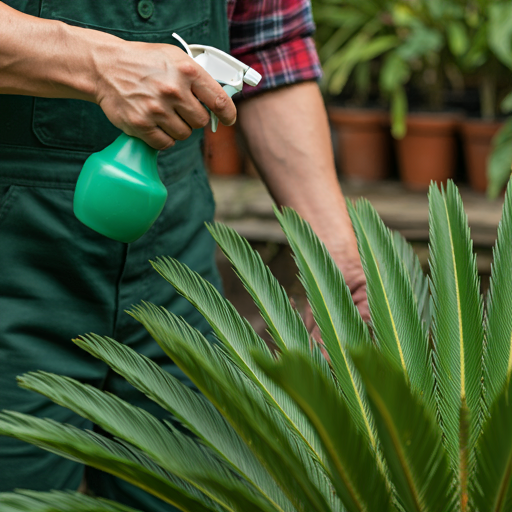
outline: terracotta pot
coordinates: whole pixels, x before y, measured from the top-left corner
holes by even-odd
[[[338,150],[337,155],[337,162],[342,175],[350,179],[366,181],[375,181],[388,177],[390,165],[390,144],[388,131],[386,128],[389,123],[388,115],[384,111],[360,109],[350,109],[330,106],[328,110],[331,125],[336,129]]]
[[[407,133],[405,137],[397,142],[397,148],[400,178],[406,187],[415,190],[427,190],[431,181],[443,183],[454,176],[456,163],[456,151],[455,132],[460,116],[441,113],[437,114],[418,114],[409,114],[407,121]]]
[[[462,122],[460,126],[463,139],[464,152],[467,176],[470,184],[473,189],[480,192],[485,192],[487,188],[487,161],[492,149],[492,139],[497,132],[503,125],[499,122],[487,121],[480,119],[469,119]]]
[[[219,123],[216,133],[212,132],[209,126],[205,128],[205,142],[204,151],[205,165],[208,171],[213,174],[222,175],[233,175],[241,173],[242,167],[242,158],[237,141],[236,129],[235,126],[225,126]]]

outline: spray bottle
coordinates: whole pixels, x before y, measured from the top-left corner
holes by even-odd
[[[87,226],[105,236],[124,243],[130,243],[141,237],[152,225],[161,213],[167,198],[167,191],[158,174],[157,163],[158,152],[141,140],[123,133],[110,145],[103,150],[93,154],[86,160],[78,179],[75,191],[73,208],[77,218]],[[189,55],[211,75],[223,88],[230,97],[242,90],[243,82],[256,87],[262,76],[251,68],[224,52],[213,47],[201,45],[189,45],[176,34],[172,34],[181,43]],[[216,131],[219,119],[210,111],[212,131]]]

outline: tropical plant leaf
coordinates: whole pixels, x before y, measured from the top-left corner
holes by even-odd
[[[497,241],[493,251],[493,263],[491,267],[491,274],[487,304],[486,331],[487,341],[484,356],[484,366],[485,372],[484,383],[486,391],[486,403],[490,407],[512,375],[512,316],[510,312],[512,304],[512,182],[509,182],[505,198],[502,217],[498,227]]]
[[[95,335],[88,335],[74,341],[77,345],[108,364],[111,368],[167,411],[171,413],[194,434],[226,461],[235,471],[241,475],[272,502],[278,510],[289,510],[293,507],[277,486],[266,470],[227,421],[204,396],[193,391],[150,359],[136,352],[127,346],[109,338]]]
[[[452,488],[454,475],[450,469],[449,459],[442,443],[442,434],[433,412],[410,388],[401,369],[376,350],[368,348],[363,351],[351,351],[354,362],[365,384],[375,420],[384,455],[399,501],[405,510],[418,512],[437,511],[450,512],[454,507]]]
[[[268,327],[271,335],[277,345],[281,350],[290,349],[299,349],[309,353],[309,334],[298,311],[293,308],[285,291],[262,260],[259,254],[251,248],[248,242],[237,234],[235,230],[219,223],[207,227],[215,240],[233,266],[238,276],[253,299]]]
[[[375,210],[366,199],[359,199],[354,207],[349,204],[348,208],[357,237],[360,252],[367,281],[367,290],[372,322],[376,339],[381,349],[400,367],[411,384],[413,390],[423,397],[426,403],[431,404],[434,387],[433,369],[431,365],[427,334],[423,328],[409,274],[396,250],[391,233],[384,224]]]
[[[512,381],[509,380],[496,398],[492,406],[478,443],[476,454],[476,465],[471,487],[471,497],[475,506],[475,510],[482,511],[503,512],[512,510],[512,408],[509,400],[512,395]]]
[[[403,262],[409,274],[412,287],[415,299],[418,305],[418,310],[423,321],[425,334],[429,336],[432,318],[432,300],[429,291],[429,284],[427,276],[424,273],[418,257],[411,245],[397,230],[392,232],[394,246],[399,256]]]
[[[431,185],[429,195],[430,245],[430,264],[432,280],[432,293],[434,306],[433,327],[434,352],[437,381],[437,400],[441,423],[452,465],[458,472],[463,502],[467,497],[467,476],[473,465],[475,443],[480,432],[482,409],[482,395],[483,309],[475,256],[473,252],[467,219],[460,196],[454,184],[450,180],[445,190],[440,191],[435,184]],[[464,426],[469,420],[468,429]],[[467,436],[467,446],[464,441]]]
[[[3,512],[140,512],[134,509],[106,499],[93,497],[84,495],[77,492],[63,491],[39,492],[24,490],[20,490],[15,493],[0,493],[0,510]]]
[[[61,424],[49,419],[41,419],[19,413],[6,411],[0,414],[0,434],[16,438],[67,458],[107,472],[124,480],[185,511],[196,512],[214,511],[219,512],[225,510],[186,482],[165,471],[142,452],[133,447],[129,447],[91,432],[85,432],[73,426]]]
[[[356,422],[361,430],[366,434],[375,450],[377,445],[371,419],[361,383],[350,359],[347,347],[371,344],[368,330],[354,304],[341,272],[332,259],[324,245],[314,233],[309,224],[300,218],[297,213],[288,208],[283,208],[282,214],[276,209],[276,215],[293,251],[300,273],[300,279],[304,286],[316,322],[320,329],[322,338],[330,357],[335,374]]]
[[[247,320],[241,317],[231,303],[221,296],[216,288],[186,266],[176,260],[169,258],[159,258],[156,262],[152,263],[155,269],[181,294],[194,305],[210,324],[220,342],[233,360],[244,373],[259,387],[269,401],[273,403],[283,414],[291,426],[306,443],[311,451],[323,465],[324,456],[318,437],[316,433],[302,413],[288,396],[267,377],[255,363],[252,356],[253,349],[272,359],[271,352],[265,343],[255,332]]]
[[[391,496],[384,474],[380,470],[380,462],[371,448],[366,435],[357,427],[343,398],[333,379],[324,368],[327,364],[321,355],[316,357],[316,361],[302,353],[292,351],[282,354],[278,362],[271,364],[262,360],[262,366],[269,376],[287,392],[297,403],[318,431],[327,453],[331,478],[335,489],[348,512],[383,512],[393,510]],[[319,354],[318,348],[315,352]]]
[[[303,439],[290,425],[286,417],[274,403],[266,400],[266,396],[257,385],[228,359],[220,346],[210,344],[204,336],[181,319],[164,309],[147,303],[132,310],[133,316],[142,323],[163,349],[226,418],[265,467],[298,510],[314,510],[321,512],[331,510],[329,504],[332,500],[328,482],[318,462]],[[265,352],[258,352],[258,358],[267,359]]]
[[[226,465],[209,449],[201,445],[169,424],[166,425],[144,410],[129,404],[115,396],[69,378],[41,372],[27,374],[19,378],[20,386],[40,393],[61,405],[92,421],[111,434],[142,450],[159,465],[188,483],[228,510],[275,510],[258,495],[250,486],[233,475]],[[234,500],[235,494],[240,499]]]

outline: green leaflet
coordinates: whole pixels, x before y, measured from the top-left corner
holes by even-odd
[[[425,336],[429,336],[432,318],[432,302],[429,291],[429,284],[428,279],[424,273],[418,257],[414,251],[410,243],[397,231],[392,231],[393,242],[398,256],[405,266],[406,270],[408,271],[415,300],[418,306],[418,310],[422,319]]]
[[[512,300],[512,186],[509,182],[506,193],[502,216],[498,229],[498,234],[496,244],[493,250],[493,260],[487,305],[486,328],[487,343],[484,357],[486,401],[489,408],[510,378],[512,370],[512,316],[510,312]]]
[[[301,412],[295,405],[261,370],[255,363],[251,354],[251,350],[257,350],[272,358],[270,351],[265,343],[255,332],[246,319],[242,318],[231,303],[221,296],[214,286],[203,279],[197,274],[181,263],[170,258],[160,258],[153,265],[158,272],[175,287],[175,289],[194,305],[208,321],[218,338],[233,360],[247,376],[253,380],[267,396],[268,400],[274,403],[283,413],[291,425],[304,440],[321,463],[324,458],[317,435],[310,427]]]
[[[149,359],[117,341],[95,335],[89,335],[75,341],[76,344],[96,357],[101,359],[133,385],[162,407],[170,412],[175,416],[207,445],[228,463],[260,492],[273,502],[277,510],[290,510],[291,506],[261,464],[226,420],[204,396],[193,391]]]
[[[426,403],[431,403],[434,386],[434,382],[428,347],[428,339],[423,327],[408,272],[398,254],[390,231],[383,223],[377,213],[367,200],[361,198],[355,206],[347,205],[357,237],[359,249],[367,281],[367,290],[373,326],[377,342],[382,350],[400,367],[411,384],[413,390],[423,397]]]
[[[220,506],[182,480],[168,473],[137,449],[120,444],[91,432],[85,432],[73,426],[60,424],[51,420],[38,418],[9,411],[0,413],[0,434],[16,438],[70,459],[86,464],[121,478],[156,496],[166,502],[190,512],[224,511]]]
[[[310,226],[291,209],[284,208],[282,214],[275,210],[278,219],[293,251],[315,320],[320,329],[323,341],[330,356],[335,374],[356,422],[361,430],[366,433],[373,447],[377,446],[371,419],[361,383],[348,354],[348,346],[370,345],[370,339],[367,327],[362,320],[352,300],[350,292],[339,269],[331,258],[323,244],[314,233]]]
[[[364,351],[351,351],[354,362],[360,373],[366,387],[385,459],[388,465],[391,479],[401,503],[408,512],[434,512],[439,511],[448,512],[453,509],[454,503],[452,490],[453,474],[450,469],[448,458],[442,443],[442,434],[434,414],[410,388],[400,368],[374,349],[368,349]]]
[[[349,409],[331,376],[323,367],[327,364],[321,356],[315,360],[299,352],[283,353],[277,363],[262,362],[262,366],[269,376],[285,390],[297,403],[318,431],[328,457],[331,478],[334,487],[348,512],[366,511],[371,512],[383,512],[392,510],[391,494],[388,488],[385,476],[381,472],[379,462],[366,437],[353,421]]]
[[[221,224],[217,224],[208,227],[210,232],[226,256],[232,264],[237,274],[259,309],[263,318],[267,324],[270,334],[280,349],[301,349],[309,352],[309,335],[300,315],[292,306],[284,289],[263,262],[258,253],[251,248],[248,242],[237,234],[233,229]]]
[[[282,412],[266,399],[260,388],[234,365],[219,346],[212,346],[202,335],[179,318],[163,309],[149,304],[135,309],[134,316],[141,321],[162,348],[191,379],[199,389],[216,407],[226,418],[266,468],[298,510],[314,510],[321,512],[332,510],[327,504],[331,498],[329,484],[309,448],[290,426]],[[259,359],[267,359],[266,353],[261,351],[257,353]]]
[[[15,493],[0,493],[0,509],[3,512],[54,512],[58,509],[61,512],[140,512],[132,508],[125,506],[115,502],[101,498],[95,498],[75,492],[66,491],[38,492],[22,490]]]
[[[20,378],[20,386],[36,391],[92,421],[108,432],[142,450],[159,465],[185,481],[229,511],[259,510],[258,508],[269,511],[274,510],[260,498],[248,484],[235,478],[226,465],[209,449],[198,444],[194,439],[185,435],[169,424],[165,425],[145,410],[133,406],[113,395],[65,377],[40,372],[27,374]],[[232,499],[233,494],[242,497],[238,502]]]
[[[458,469],[460,453],[466,448],[460,445],[461,409],[466,402],[469,413],[469,465],[467,469],[471,471],[475,443],[480,431],[482,403],[483,306],[479,288],[480,284],[467,221],[460,196],[454,184],[449,181],[445,190],[440,191],[435,184],[431,185],[429,195],[430,241],[430,264],[432,280],[432,293],[434,306],[433,327],[433,337],[435,348],[435,365],[437,381],[437,400],[441,423],[452,466]]]
[[[512,408],[509,400],[512,395],[512,381],[508,381],[496,398],[490,410],[490,414],[483,427],[483,431],[478,443],[478,448],[476,452],[476,464],[474,476],[471,483],[472,499],[477,511],[505,512],[512,509]]]

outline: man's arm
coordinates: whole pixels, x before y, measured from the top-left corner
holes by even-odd
[[[42,19],[21,13],[0,2],[0,94],[11,94],[87,100],[98,104],[113,124],[128,134],[137,136],[156,149],[165,149],[190,136],[193,128],[199,128],[208,124],[209,116],[201,102],[210,108],[224,124],[232,124],[236,118],[236,108],[221,86],[183,51],[177,46],[125,41],[110,34],[68,25],[59,21]]]
[[[250,152],[271,194],[278,205],[292,207],[307,221],[322,240],[342,271],[357,306],[364,319],[369,320],[365,286],[366,282],[358,253],[356,240],[336,174],[327,117],[323,101],[317,84],[313,82],[303,82],[264,93],[243,101],[238,105],[239,121]]]

